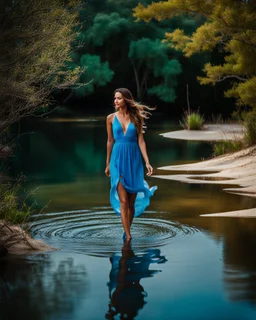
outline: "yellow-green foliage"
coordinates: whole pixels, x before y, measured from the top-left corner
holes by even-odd
[[[25,222],[31,213],[31,207],[28,206],[25,202],[25,201],[20,200],[18,196],[18,191],[20,187],[20,186],[19,182],[13,186],[8,185],[4,184],[0,184],[0,199],[1,203],[0,208],[0,219],[3,219],[9,221],[13,223],[20,223]]]
[[[81,72],[79,68],[72,70],[65,68],[67,61],[71,60],[72,49],[71,44],[77,37],[79,25],[78,20],[78,8],[80,4],[79,0],[69,1],[67,5],[61,0],[34,0],[32,1],[24,0],[18,1],[4,1],[1,8],[4,19],[0,19],[0,28],[1,32],[0,43],[1,50],[0,59],[0,116],[1,120],[0,127],[0,132],[13,123],[17,122],[24,116],[31,114],[38,108],[49,103],[49,96],[55,90],[69,87],[74,84],[79,77]]]
[[[255,91],[256,80],[256,1],[252,0],[245,1],[223,0],[169,0],[153,3],[145,8],[141,3],[134,10],[134,15],[138,20],[142,19],[148,22],[154,18],[158,20],[169,19],[175,16],[186,13],[194,15],[198,14],[206,18],[206,22],[201,26],[190,36],[184,34],[183,30],[176,30],[171,33],[166,33],[165,41],[178,50],[182,50],[185,56],[189,57],[193,54],[200,51],[211,51],[218,45],[226,53],[224,63],[220,65],[212,65],[209,63],[205,65],[204,70],[207,76],[198,78],[201,84],[213,84],[228,79],[232,79],[232,88],[224,93],[228,97],[236,97],[238,105],[249,105],[256,109],[256,89]]]
[[[235,152],[240,150],[243,149],[244,146],[243,141],[238,140],[232,141],[227,140],[225,141],[221,141],[215,142],[213,147],[214,151],[214,155],[217,156],[223,155],[223,154]]]
[[[256,112],[254,111],[246,114],[245,113],[243,124],[244,122],[245,131],[245,135],[244,137],[245,143],[247,146],[251,146],[256,144]]]
[[[235,116],[241,123],[244,127],[244,136],[242,140],[234,141],[222,141],[214,143],[214,155],[217,156],[227,153],[238,151],[244,148],[249,147],[256,144],[256,111],[251,111],[251,112],[240,114],[236,113]]]
[[[182,119],[181,124],[185,129],[190,130],[201,130],[204,122],[204,117],[202,116],[197,112],[194,112],[190,113],[185,113],[184,117]]]

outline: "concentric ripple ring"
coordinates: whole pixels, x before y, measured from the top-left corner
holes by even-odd
[[[98,255],[105,255],[120,250],[122,243],[122,235],[123,231],[120,218],[115,215],[110,207],[97,207],[89,210],[81,210],[42,214],[33,216],[30,231],[32,236],[43,240],[47,243],[57,248],[74,252],[81,252]],[[178,233],[183,235],[192,234],[198,231],[196,228],[191,227],[172,221],[148,217],[144,218],[135,218],[132,228],[132,248],[139,249],[157,247],[168,244]]]

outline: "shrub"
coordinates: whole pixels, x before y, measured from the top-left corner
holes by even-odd
[[[243,141],[239,140],[232,141],[228,140],[224,141],[221,141],[215,142],[213,147],[214,151],[214,155],[217,156],[223,155],[223,154],[235,152],[241,150],[244,146],[244,145]]]
[[[20,180],[13,185],[12,185],[8,183],[0,183],[0,218],[15,224],[16,223],[21,223],[25,222],[32,212],[31,213],[32,208],[26,204],[25,200],[20,200],[18,196],[18,194],[20,187]]]
[[[252,111],[248,113],[246,113],[243,117],[243,122],[245,129],[244,141],[247,146],[251,146],[256,144],[256,111]]]
[[[199,112],[185,112],[185,114],[183,117],[181,122],[180,122],[183,128],[189,130],[201,130],[203,126],[204,121],[204,117],[199,114]]]

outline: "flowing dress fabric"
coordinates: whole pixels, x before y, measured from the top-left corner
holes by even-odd
[[[115,114],[112,125],[112,129],[115,142],[112,149],[110,164],[111,185],[110,196],[110,202],[115,212],[120,216],[120,203],[117,188],[119,181],[120,181],[128,193],[137,193],[135,204],[135,217],[143,213],[145,209],[150,203],[150,198],[154,193],[157,188],[156,186],[150,188],[144,178],[144,171],[141,153],[137,141],[137,133],[135,125],[130,121],[125,134],[121,124]]]

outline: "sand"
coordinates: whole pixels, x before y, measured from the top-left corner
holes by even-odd
[[[58,249],[49,246],[42,241],[31,238],[29,234],[25,232],[21,226],[16,225],[12,225],[6,222],[7,221],[0,220],[0,248],[7,248],[9,254],[29,254],[38,252],[49,251],[53,251]]]
[[[164,137],[168,138],[184,140],[201,141],[209,141],[232,140],[239,140],[243,138],[244,133],[244,129],[241,125],[237,124],[205,124],[202,130],[184,130],[174,131],[166,133],[160,134]]]
[[[235,194],[252,197],[256,197],[256,162],[255,158],[256,154],[256,146],[245,149],[238,152],[191,164],[177,165],[173,165],[157,168],[161,170],[165,170],[174,171],[174,174],[166,175],[154,175],[155,178],[168,179],[188,183],[215,184],[225,185],[224,191]],[[241,138],[242,128],[238,126],[222,125],[218,125],[214,127],[216,131],[215,136],[212,129],[211,131],[211,140],[218,140],[220,135],[227,136],[235,127],[238,135],[240,136],[233,135],[233,139]],[[245,217],[249,218],[256,217],[256,208],[251,209],[234,211],[229,212],[208,214],[200,216],[209,217],[217,216],[222,217]],[[195,134],[196,140],[206,141],[208,136],[208,130],[199,132],[183,130],[184,131],[180,131],[180,139],[194,140],[190,138]],[[165,137],[178,139],[178,131],[162,134]]]

